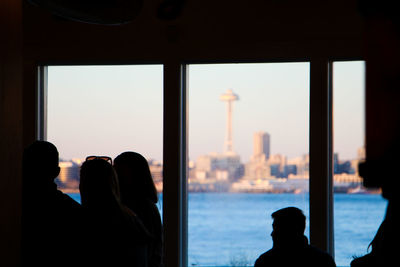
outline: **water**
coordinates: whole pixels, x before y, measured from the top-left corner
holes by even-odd
[[[354,256],[361,256],[367,253],[368,246],[374,237],[385,214],[387,202],[379,195],[357,195],[335,194],[334,211],[334,216],[335,222],[334,226],[335,244],[335,260],[338,266],[349,266],[350,262]]]
[[[309,224],[308,195],[300,194],[240,194],[218,193],[190,193],[189,197],[188,266],[243,266],[248,265],[252,266],[259,255],[272,247],[272,241],[270,235],[272,228],[271,214],[278,209],[289,206],[295,206],[303,210],[307,218],[307,224],[306,235],[309,236]],[[380,195],[359,195],[335,194],[334,202],[335,234],[335,261],[338,266],[349,266],[353,256],[360,256],[366,254],[368,245],[374,236],[384,216],[386,205],[386,201],[382,199]],[[71,194],[79,202],[79,194]]]

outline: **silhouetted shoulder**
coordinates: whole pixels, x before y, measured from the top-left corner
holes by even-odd
[[[336,265],[332,257],[327,253],[313,246],[309,245],[308,248],[310,256],[311,259],[315,259],[315,264],[324,264],[319,266],[335,267]],[[312,265],[315,266],[317,265]]]
[[[257,267],[292,266],[316,266],[335,267],[336,265],[334,261],[330,255],[314,247],[308,245],[302,249],[294,250],[278,249],[274,248],[262,254],[256,261],[254,266]]]
[[[81,205],[73,199],[68,195],[58,190],[57,190],[55,194],[55,197],[59,203],[59,204],[64,205],[69,208],[72,209],[81,209]]]
[[[377,260],[375,256],[370,253],[361,257],[355,258],[350,264],[351,267],[366,267],[379,266],[379,264],[377,262]]]
[[[51,216],[60,222],[56,223],[65,228],[66,229],[71,229],[76,228],[75,225],[77,221],[80,221],[82,214],[82,208],[80,204],[74,200],[69,196],[58,190],[55,190],[53,194],[49,194],[46,200],[46,204],[42,204],[42,206],[43,212],[48,213],[48,216]],[[73,225],[70,224],[73,222]]]
[[[271,266],[272,262],[272,260],[274,260],[277,255],[276,256],[276,251],[273,249],[272,249],[260,255],[258,259],[256,261],[254,267],[258,267],[269,266],[267,265]]]

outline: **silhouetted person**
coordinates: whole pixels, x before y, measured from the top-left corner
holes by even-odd
[[[278,210],[272,214],[273,222],[273,230],[271,234],[273,241],[273,248],[261,255],[256,261],[254,267],[281,266],[317,266],[332,267],[336,266],[335,263],[330,255],[308,244],[308,240],[304,235],[306,223],[306,219],[303,213],[300,209],[293,207],[289,207]]]
[[[366,66],[367,108],[367,158],[365,163],[360,164],[359,170],[366,187],[382,187],[382,196],[389,201],[385,217],[370,245],[372,250],[366,255],[352,261],[351,266],[399,266],[400,238],[400,196],[398,191],[400,187],[400,179],[398,171],[398,163],[400,147],[400,74],[400,13],[396,1],[383,0],[379,1],[364,0],[359,2],[359,7],[365,21],[365,50]]]
[[[22,241],[22,258],[24,266],[70,266],[78,261],[80,257],[79,251],[78,228],[81,218],[81,206],[71,198],[58,190],[54,180],[60,172],[58,151],[54,145],[48,142],[42,141],[36,141],[24,150],[23,157],[23,186]]]
[[[152,237],[148,247],[148,261],[149,267],[157,267],[162,266],[162,227],[161,218],[156,204],[158,200],[157,192],[151,174],[147,160],[143,156],[138,153],[132,152],[124,152],[115,158],[114,162],[114,166],[117,172],[120,185],[121,195],[121,202],[138,215],[141,220]]]
[[[114,169],[110,163],[103,159],[97,158],[86,161],[82,164],[80,174],[80,183],[79,187],[81,196],[81,201],[86,217],[82,224],[85,231],[83,236],[85,240],[85,262],[86,266],[124,266],[147,267],[147,246],[148,234],[140,221],[134,213],[121,204],[119,197],[119,186]]]

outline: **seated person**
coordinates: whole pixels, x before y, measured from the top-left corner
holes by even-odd
[[[255,267],[274,266],[327,266],[325,267],[337,266],[330,255],[308,244],[308,239],[304,235],[306,218],[300,209],[293,207],[289,207],[277,211],[272,214],[273,222],[273,230],[271,234],[273,241],[273,248],[261,255],[255,262]]]

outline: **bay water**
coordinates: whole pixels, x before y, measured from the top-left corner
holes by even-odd
[[[284,207],[293,206],[302,209],[307,218],[306,236],[309,237],[309,203],[308,194],[260,194],[238,193],[189,193],[188,202],[188,266],[252,266],[259,255],[272,247],[272,240],[270,234],[272,230],[272,221],[271,214],[275,211]],[[334,194],[334,225],[335,259],[337,266],[349,266],[353,258],[368,253],[368,247],[384,217],[387,203],[380,195],[370,194]],[[80,201],[79,194],[70,194],[75,200]],[[160,195],[159,207],[162,214],[162,195]]]

